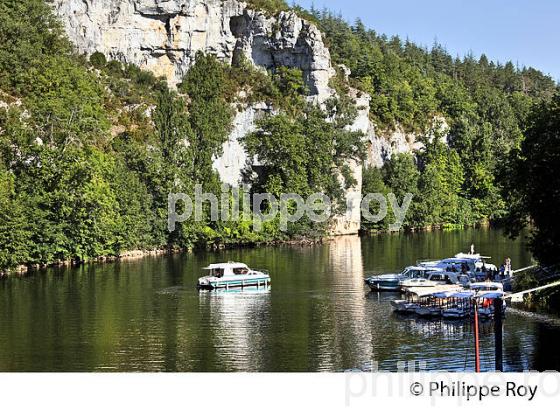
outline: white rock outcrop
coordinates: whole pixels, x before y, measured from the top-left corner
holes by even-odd
[[[267,68],[278,66],[298,67],[302,70],[311,93],[324,98],[331,94],[328,84],[330,77],[334,74],[328,49],[324,45],[320,31],[313,25],[300,18],[294,12],[282,12],[276,17],[267,16],[264,12],[252,10],[244,2],[235,0],[51,0],[55,10],[60,17],[68,34],[80,53],[91,54],[96,51],[104,53],[108,58],[134,64],[166,77],[171,85],[178,84],[193,63],[197,52],[212,53],[225,62],[231,63],[242,54],[256,65]]]

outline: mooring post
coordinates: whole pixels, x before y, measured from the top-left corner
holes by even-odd
[[[494,322],[495,344],[495,370],[503,373],[503,329],[502,320],[503,302],[502,298],[495,298],[494,301]]]
[[[474,319],[475,353],[475,369],[476,373],[480,373],[480,360],[479,339],[479,332],[478,309],[478,305],[476,300],[474,300]]]

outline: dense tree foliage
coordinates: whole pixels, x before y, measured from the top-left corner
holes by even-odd
[[[210,55],[200,54],[176,91],[169,89],[166,81],[136,67],[109,60],[99,52],[87,58],[77,55],[44,0],[0,0],[0,270],[11,269],[22,263],[43,265],[71,260],[79,262],[136,249],[179,248],[225,244],[239,244],[324,234],[327,225],[304,221],[290,226],[289,232],[280,232],[277,220],[266,222],[263,231],[254,232],[252,214],[246,210],[237,221],[211,221],[209,204],[204,207],[202,221],[181,224],[174,233],[167,230],[167,201],[170,191],[193,195],[197,183],[206,191],[220,195],[220,181],[212,165],[230,131],[236,109],[257,102],[266,102],[275,114],[262,117],[257,130],[244,139],[248,152],[259,157],[260,166],[245,173],[255,192],[327,193],[343,211],[343,190],[355,183],[347,163],[365,159],[362,135],[349,127],[356,115],[356,108],[345,94],[351,86],[371,94],[371,116],[381,136],[398,128],[426,136],[422,152],[394,155],[382,169],[365,169],[364,192],[395,193],[400,201],[408,191],[417,195],[404,227],[415,228],[433,224],[461,224],[502,216],[507,204],[503,192],[507,192],[511,154],[523,146],[522,158],[532,158],[540,133],[551,129],[540,125],[555,108],[542,109],[537,117],[530,115],[534,103],[551,100],[557,84],[537,70],[490,62],[486,57],[452,58],[439,44],[428,50],[407,41],[378,35],[361,24],[350,25],[328,12],[294,10],[317,23],[324,32],[335,63],[347,65],[352,71],[349,83],[340,75],[330,84],[340,93],[321,108],[308,103],[306,87],[301,70],[280,66],[266,74],[239,57],[229,66]],[[289,9],[283,0],[250,0],[251,4],[272,14]],[[446,144],[433,118],[443,118],[449,127]],[[530,208],[518,208],[518,215],[530,215],[537,221],[545,221]],[[386,229],[392,217],[381,222],[363,225],[368,229]],[[528,118],[532,124],[525,144],[522,131]]]
[[[560,203],[560,181],[558,177],[560,170],[560,94],[552,100],[537,107],[531,116],[521,149],[512,154],[512,177],[506,187],[506,195],[511,206],[509,215],[510,225],[510,234],[519,235],[522,229],[528,225],[532,225],[531,249],[533,253],[540,262],[547,265],[556,265],[560,263],[560,221],[557,214]]]
[[[286,11],[290,9],[290,8],[285,0],[247,0],[247,3],[254,8],[258,10],[262,10],[268,13],[272,14],[276,14],[281,11]]]
[[[168,193],[181,192],[194,197],[195,184],[200,184],[205,192],[220,194],[220,181],[212,165],[229,133],[236,106],[263,101],[297,119],[295,123],[309,131],[300,154],[314,150],[318,154],[326,153],[325,158],[315,166],[305,165],[306,180],[296,187],[300,193],[307,183],[340,194],[343,187],[332,175],[336,172],[345,177],[345,183],[353,184],[344,159],[359,157],[363,152],[358,135],[345,129],[354,114],[349,104],[335,99],[329,103],[328,114],[305,102],[306,89],[301,71],[283,67],[267,74],[239,58],[231,67],[209,55],[197,54],[195,63],[176,92],[169,89],[164,81],[134,66],[108,60],[102,53],[95,53],[88,59],[75,55],[59,24],[43,0],[20,2],[4,0],[0,3],[0,99],[0,229],[0,270],[10,269],[22,263],[43,265],[71,260],[84,261],[101,256],[118,255],[127,250],[172,247],[188,248],[212,244],[257,242],[285,238],[273,221],[260,232],[252,231],[253,220],[249,210],[234,221],[210,221],[210,204],[205,204],[202,221],[181,224],[173,233],[167,231]],[[324,232],[308,223],[291,232],[298,235]],[[258,2],[272,12],[284,2]],[[285,179],[292,187],[299,175]],[[276,134],[274,138],[282,140],[285,136]],[[260,150],[264,158],[271,155]]]
[[[503,217],[508,207],[501,192],[508,178],[508,159],[511,152],[520,146],[527,117],[533,105],[550,99],[559,88],[551,78],[532,68],[516,67],[510,62],[503,64],[492,62],[483,54],[478,60],[471,55],[454,59],[439,43],[430,48],[420,47],[408,40],[404,41],[397,37],[388,38],[364,27],[359,20],[353,26],[329,12],[312,9],[309,13],[325,34],[325,39],[335,62],[346,65],[351,71],[350,85],[371,94],[371,116],[378,127],[378,134],[385,135],[398,128],[418,136],[439,134],[434,119],[446,120],[448,149],[442,145],[427,143],[426,151],[418,153],[415,161],[398,155],[388,161],[383,171],[385,187],[401,196],[403,184],[409,184],[410,192],[415,194],[414,205],[405,222],[410,227],[420,227],[428,225],[458,225]]]

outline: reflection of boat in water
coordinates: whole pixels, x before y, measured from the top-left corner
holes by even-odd
[[[258,271],[250,269],[247,265],[241,263],[231,262],[226,263],[212,264],[204,269],[210,271],[210,275],[199,278],[197,286],[200,289],[206,289],[210,290],[219,289],[223,289],[227,290],[234,289],[242,289],[254,287],[257,288],[266,288],[270,286],[270,275],[264,271]]]

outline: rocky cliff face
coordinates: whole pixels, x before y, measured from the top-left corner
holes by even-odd
[[[322,42],[321,34],[317,28],[291,12],[281,13],[276,17],[269,17],[262,12],[251,10],[245,2],[234,0],[51,0],[70,37],[80,52],[90,54],[96,51],[104,53],[108,58],[134,64],[168,78],[171,85],[177,84],[192,64],[198,51],[213,54],[229,64],[242,55],[256,65],[268,68],[281,65],[300,68],[304,73],[307,84],[313,94],[324,97],[332,93],[327,84],[333,73],[329,52]]]
[[[291,12],[283,12],[274,17],[251,9],[246,3],[236,0],[50,0],[54,9],[61,19],[68,35],[81,53],[101,52],[111,59],[133,64],[167,78],[171,86],[176,85],[194,62],[197,51],[213,54],[230,64],[242,56],[257,66],[270,69],[281,65],[301,69],[313,100],[320,104],[335,93],[329,86],[329,81],[335,73],[328,50],[317,27]],[[257,104],[238,114],[234,121],[234,128],[224,147],[223,156],[215,159],[214,166],[224,182],[234,185],[240,182],[242,170],[249,160],[243,146],[239,141],[240,137],[254,130],[255,119],[269,108]],[[389,139],[376,137],[374,125],[369,121],[369,95],[356,93],[355,98],[360,112],[352,128],[364,132],[370,141],[370,163],[378,166],[395,151],[402,151],[412,148],[416,144],[401,133]],[[361,164],[352,164],[358,185],[347,192],[349,211],[345,216],[337,219],[333,234],[357,233],[360,224]]]

